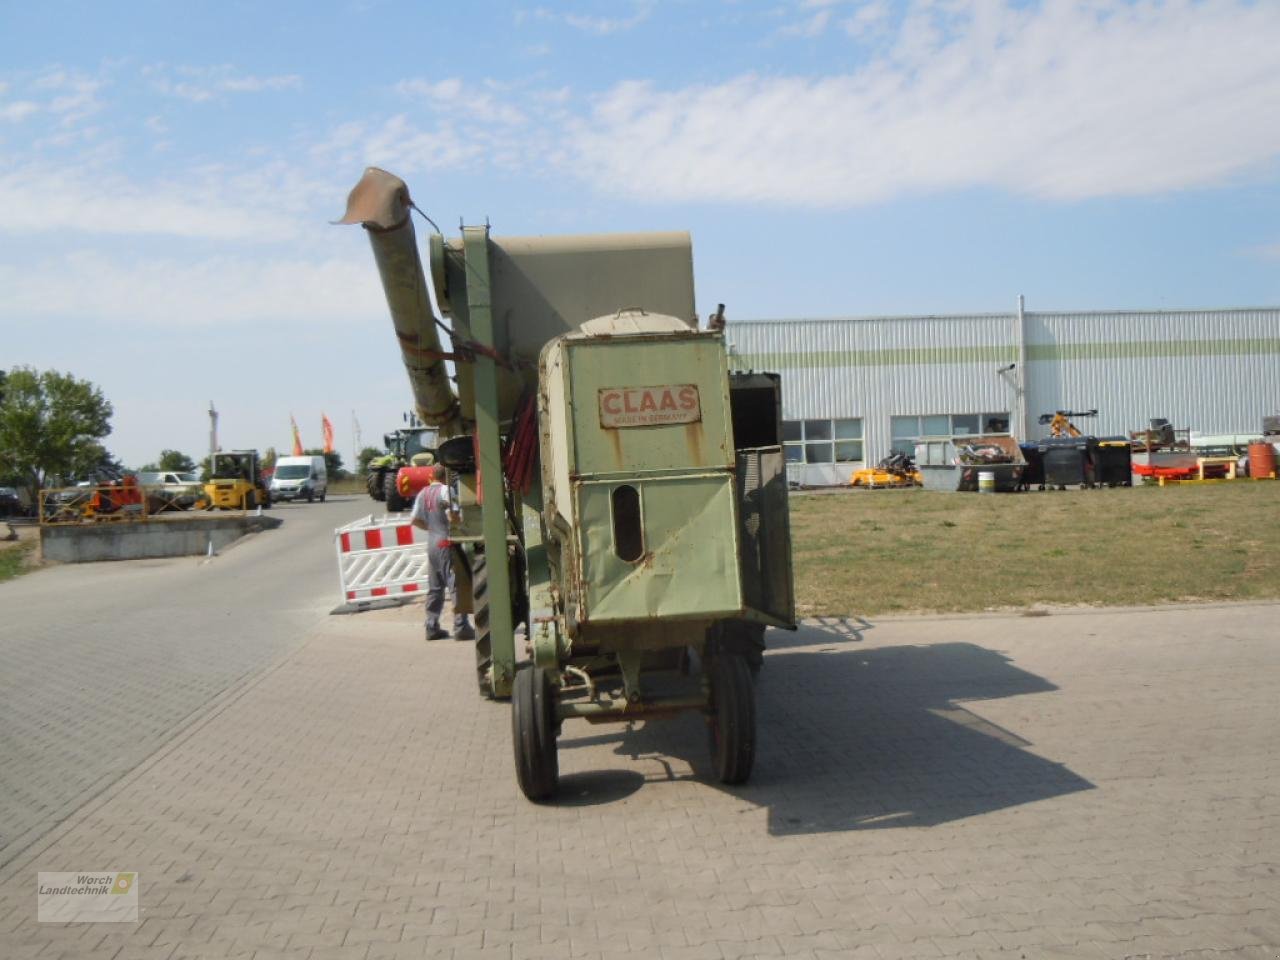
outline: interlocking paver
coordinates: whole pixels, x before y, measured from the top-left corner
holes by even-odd
[[[720,960],[760,957],[1246,957],[1276,952],[1280,929],[1280,754],[1271,744],[1280,723],[1280,607],[1221,607],[1062,615],[882,621],[856,635],[815,627],[774,638],[759,686],[760,750],[752,783],[730,791],[708,781],[699,718],[621,727],[566,726],[560,756],[565,800],[554,806],[527,805],[512,782],[508,708],[475,697],[467,645],[421,642],[417,609],[333,619],[228,705],[71,819],[59,837],[0,877],[0,955],[346,958],[663,957]],[[32,913],[34,870],[89,868],[126,861],[141,874],[142,923],[122,930],[37,926]]]

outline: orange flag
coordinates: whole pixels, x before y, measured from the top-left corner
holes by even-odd
[[[322,413],[323,453],[328,454],[334,452],[334,436],[333,427],[327,416]]]
[[[292,414],[290,416],[293,439],[293,449],[292,454],[295,456],[303,456],[303,448],[298,427]]]

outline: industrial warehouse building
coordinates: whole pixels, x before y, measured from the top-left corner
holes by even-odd
[[[782,374],[784,430],[791,480],[814,485],[846,483],[856,467],[875,463],[897,448],[911,453],[918,438],[961,437],[983,433],[1010,433],[1023,442],[1048,435],[1038,416],[1058,410],[1098,410],[1098,417],[1078,422],[1084,431],[1104,437],[1146,428],[1152,418],[1164,418],[1197,434],[1259,434],[1263,416],[1280,413],[1280,308],[1079,312],[1032,312],[1020,300],[1014,312],[984,314],[731,322],[726,331],[733,368],[774,371]]]

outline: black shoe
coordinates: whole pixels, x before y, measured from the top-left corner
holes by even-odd
[[[439,628],[427,631],[425,638],[428,642],[436,640],[446,639],[450,636],[447,632]]]
[[[453,636],[455,640],[463,641],[475,639],[475,632],[473,628],[469,626],[465,626],[455,630]]]

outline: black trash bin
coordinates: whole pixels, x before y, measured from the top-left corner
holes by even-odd
[[[1021,481],[1022,489],[1028,490],[1034,487],[1043,490],[1045,485],[1043,462],[1039,447],[1035,444],[1019,444],[1020,450],[1026,462]]]
[[[1095,482],[1093,453],[1096,449],[1096,439],[1091,437],[1046,438],[1037,443],[1043,466],[1044,482],[1047,487],[1092,486]]]
[[[1130,441],[1123,437],[1105,437],[1098,440],[1094,453],[1095,477],[1097,484],[1111,487],[1122,486],[1132,486],[1132,449]]]

